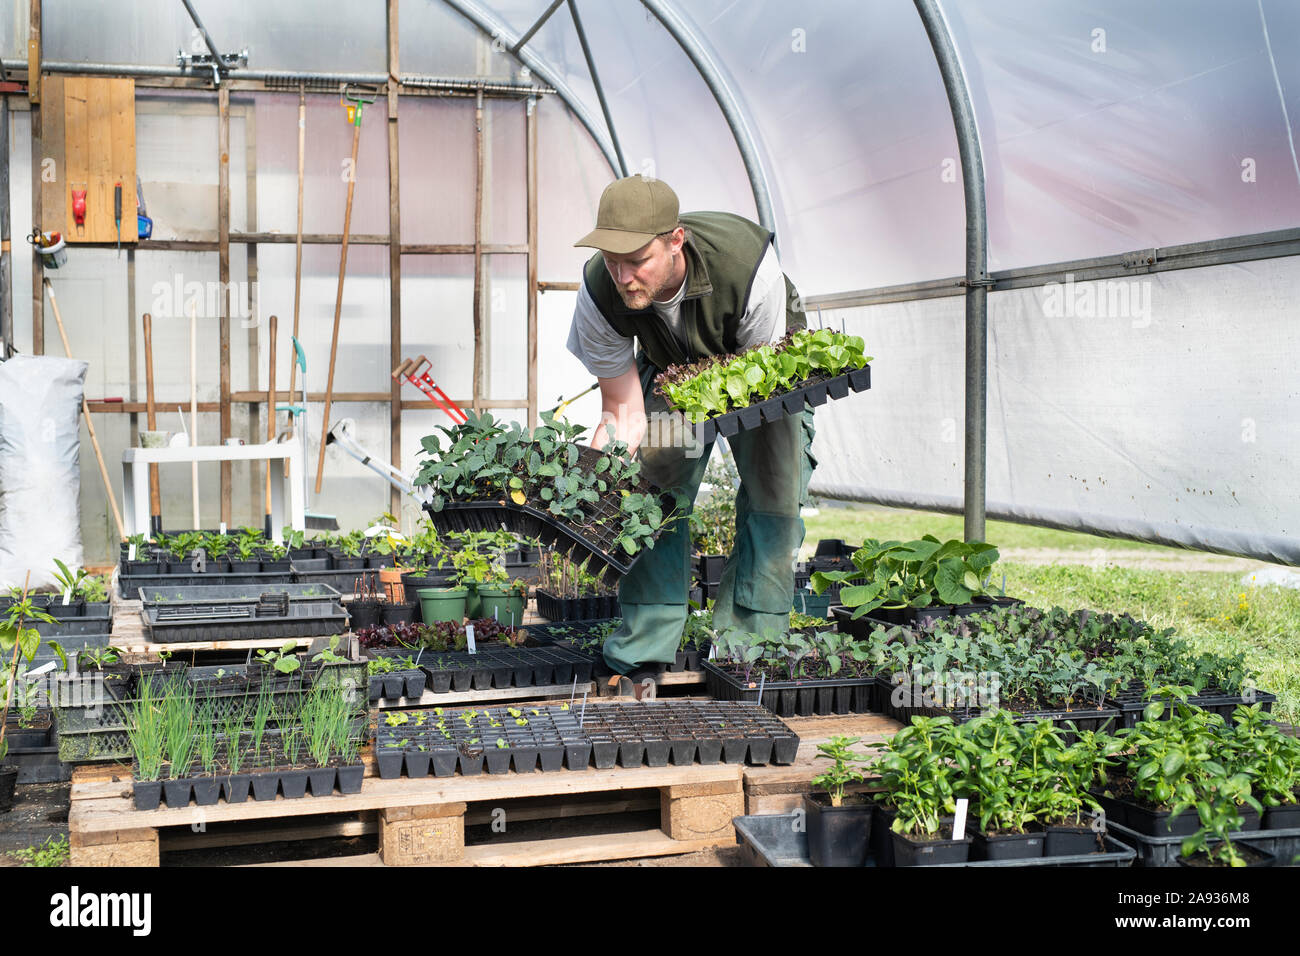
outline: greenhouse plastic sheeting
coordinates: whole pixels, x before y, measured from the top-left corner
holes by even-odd
[[[1294,371],[1300,336],[1291,305],[1300,277],[1300,260],[1289,258],[1151,275],[1124,281],[1050,284],[1042,288],[992,293],[989,298],[987,515],[1300,564],[1300,501],[1294,491],[1294,468],[1300,448],[1300,396]],[[814,494],[941,510],[961,510],[963,485],[964,303],[960,297],[821,313],[826,324],[863,335],[874,358],[871,390],[816,410]]]
[[[47,357],[17,356],[0,364],[0,588],[23,587],[25,582],[32,588],[55,584],[55,557],[74,569],[83,566],[78,502],[80,483],[78,456],[81,406],[87,362]]]

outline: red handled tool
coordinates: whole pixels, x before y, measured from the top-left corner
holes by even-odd
[[[442,391],[431,376],[431,363],[423,354],[414,360],[406,359],[390,374],[394,381],[403,376],[425,394],[454,421],[460,424],[466,423],[468,419],[464,411]]]

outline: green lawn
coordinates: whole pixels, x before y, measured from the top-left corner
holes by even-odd
[[[1258,672],[1259,688],[1278,694],[1275,713],[1292,723],[1300,722],[1300,590],[1275,586],[1242,585],[1242,572],[1170,571],[1120,567],[1098,568],[1080,564],[1036,565],[1003,561],[996,566],[1006,575],[1006,592],[1041,607],[1086,608],[1128,613],[1162,628],[1171,627],[1196,647],[1231,654],[1243,649]],[[810,547],[820,538],[838,537],[856,545],[865,537],[908,540],[929,532],[944,540],[962,535],[961,517],[866,506],[850,508],[822,508],[820,515],[804,518]],[[1000,522],[989,522],[986,538],[1000,547],[1033,547],[1087,551],[1106,546],[1111,562],[1126,548],[1136,552],[1165,551],[1186,555],[1181,550]]]
[[[962,537],[964,520],[961,516],[866,505],[839,507],[823,501],[817,515],[805,517],[806,541],[813,545],[821,538],[839,538],[856,545],[868,537],[884,540],[913,540],[929,532],[942,540]],[[1159,545],[998,521],[987,521],[985,539],[1003,548],[1046,548],[1088,551],[1100,547],[1110,550],[1132,550],[1185,553]]]

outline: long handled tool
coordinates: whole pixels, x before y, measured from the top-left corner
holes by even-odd
[[[195,302],[191,299],[190,306],[190,432],[189,437],[192,448],[198,445],[197,408],[197,318]],[[198,463],[196,458],[192,463],[192,510],[194,531],[201,529],[200,516],[198,470]]]
[[[345,100],[349,101],[347,105],[348,117],[353,126],[353,138],[341,248],[341,256],[337,287],[327,384],[322,422],[323,431],[328,431],[329,427],[333,385],[340,326],[343,291],[349,245],[350,225],[356,181],[357,160],[363,109],[363,104],[374,103],[374,97],[366,98],[359,94],[345,91]],[[321,494],[327,442],[321,440],[315,487],[315,494]]]
[[[143,331],[145,358],[146,386],[146,420],[148,429],[152,431],[157,429],[154,390],[153,364],[152,360],[151,315],[147,312],[143,316]],[[161,518],[159,473],[157,464],[151,464],[149,468],[150,480],[150,501],[151,513],[150,524],[151,536],[162,531]]]
[[[302,374],[300,386],[301,404],[293,403],[291,394],[289,404],[277,406],[277,411],[288,412],[291,431],[285,437],[291,441],[300,441],[303,452],[303,464],[301,479],[304,490],[304,500],[308,499],[308,482],[306,464],[308,442],[306,408],[307,401],[306,366],[305,352],[296,337],[291,337],[294,354],[293,360]],[[312,530],[338,530],[339,526],[335,516],[312,511],[308,507],[304,513],[305,527]],[[321,442],[322,447],[327,443],[323,434]],[[293,475],[290,480],[299,480],[299,476]]]
[[[300,96],[298,117],[297,221],[296,240],[293,328],[292,333],[296,340],[299,335],[299,320],[301,295],[304,179],[305,155],[305,85],[300,84]],[[296,383],[297,363],[291,363],[289,393],[291,399]]]
[[[275,389],[277,320],[276,315],[271,315],[269,322],[269,375],[267,399],[267,444],[274,442],[276,416]],[[265,497],[265,529],[267,536],[272,535],[274,530],[271,526],[272,505],[271,500],[271,465],[268,459],[266,470]]]
[[[100,446],[98,442],[88,404],[83,393],[82,402],[82,410],[112,512],[121,540],[126,539],[123,520],[117,505]],[[50,299],[52,309],[66,355],[71,358],[71,350],[53,288],[48,277],[44,281],[45,289]]]
[[[409,382],[417,387],[458,424],[463,424],[468,420],[465,412],[436,384],[431,375],[431,363],[423,354],[412,360],[406,358],[391,374],[391,379],[396,380],[404,376]]]
[[[415,490],[410,479],[392,464],[371,454],[355,440],[353,431],[355,424],[351,418],[339,419],[330,430],[326,438],[326,443],[335,445],[365,466],[378,474],[404,494],[411,494],[423,501],[432,497],[432,490],[426,486]]]

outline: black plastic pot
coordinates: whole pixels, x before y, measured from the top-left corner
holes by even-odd
[[[540,749],[536,744],[518,743],[512,742],[510,747],[514,768],[517,773],[531,773],[537,770]]]
[[[364,627],[373,626],[379,622],[380,608],[380,602],[358,599],[350,601],[342,601],[343,606],[350,616],[350,629],[354,632]]]
[[[592,743],[574,740],[565,740],[564,747],[565,762],[568,769],[572,771],[580,771],[588,769],[591,761]]]
[[[403,751],[396,748],[381,748],[376,751],[376,765],[381,779],[393,779],[401,776],[404,757]]]
[[[892,825],[895,814],[892,808],[877,804],[870,831],[870,855],[875,861],[877,867],[895,867]]]
[[[511,759],[511,751],[510,747],[502,748],[490,746],[485,749],[484,757],[488,774],[506,774],[509,770]]]
[[[941,826],[939,839],[927,840],[918,840],[896,832],[892,833],[894,859],[894,865],[898,867],[931,865],[947,863],[960,863],[968,860],[972,842],[972,838],[951,839],[952,827],[950,822]]]
[[[636,768],[642,765],[645,753],[645,743],[639,740],[626,740],[619,743],[619,764],[625,768]]]
[[[404,751],[404,763],[407,776],[412,779],[420,779],[429,776],[431,760],[431,755],[427,750],[423,751],[417,749]]]
[[[1086,826],[1049,825],[1046,829],[1043,851],[1043,856],[1058,856],[1075,855],[1098,852],[1105,852],[1105,843],[1103,835]]]
[[[433,693],[440,694],[449,692],[452,684],[453,672],[449,670],[434,670],[426,673],[429,680],[429,686]]]
[[[1122,825],[1148,836],[1190,836],[1199,829],[1199,819],[1195,811],[1185,809],[1175,817],[1171,817],[1168,811],[1154,810],[1139,803],[1098,794],[1096,798],[1106,812],[1107,817],[1119,821]]]
[[[308,780],[313,798],[332,795],[337,775],[336,769],[332,767],[310,769],[308,773]]]
[[[1241,854],[1246,860],[1246,868],[1267,868],[1275,866],[1277,858],[1275,854],[1245,841],[1233,841],[1233,845],[1240,851],[1244,850],[1249,852]],[[1215,867],[1227,865],[1222,863],[1207,861],[1204,852],[1199,852],[1189,857],[1178,856],[1176,864],[1181,867]],[[1211,841],[1216,844],[1220,841]]]
[[[221,795],[221,780],[214,776],[200,776],[192,779],[192,785],[195,801],[198,806],[215,806]]]
[[[227,775],[222,781],[222,789],[226,803],[231,804],[246,802],[249,797],[252,779],[250,775],[246,773]]]
[[[132,781],[133,792],[135,809],[142,811],[150,811],[158,809],[162,795],[162,781]],[[3,791],[2,778],[0,778],[0,804],[3,800]]]
[[[1045,834],[1040,831],[1022,833],[1002,834],[974,833],[971,847],[970,858],[977,860],[1003,860],[1036,858],[1044,855]]]
[[[383,689],[383,696],[391,700],[395,700],[403,696],[405,685],[405,680],[403,675],[389,673],[382,675]]]
[[[168,808],[173,809],[186,807],[189,805],[192,791],[192,781],[188,778],[167,779],[162,783],[164,796]]]
[[[646,765],[657,768],[667,766],[669,759],[671,746],[668,740],[648,739],[644,741]]]
[[[279,781],[279,774],[273,770],[251,774],[251,787],[254,800],[260,801],[267,800],[274,800],[277,793]]]
[[[1289,804],[1276,807],[1266,807],[1261,826],[1262,830],[1272,830],[1300,828],[1300,804]]]
[[[482,747],[462,747],[459,751],[459,765],[461,774],[467,776],[482,774],[485,761],[485,755]]]
[[[697,739],[698,758],[701,765],[712,765],[721,762],[723,746],[723,740],[716,738],[710,739]]]
[[[676,766],[687,766],[695,763],[696,743],[695,739],[675,738],[669,741],[671,762]]]
[[[365,769],[363,764],[342,766],[337,768],[337,778],[338,786],[340,794],[355,794],[361,792]]]
[[[383,602],[381,607],[383,622],[386,626],[401,622],[415,622],[419,617],[419,606],[418,602],[394,603]]]
[[[867,797],[859,795],[845,795],[845,804],[839,807],[831,807],[829,797],[822,794],[804,794],[803,799],[809,853],[813,866],[864,866],[868,855],[869,840],[875,807]]]
[[[282,770],[279,774],[282,794],[287,799],[299,799],[305,796],[309,778],[308,770],[303,769]]]
[[[458,760],[458,751],[452,747],[436,747],[431,753],[431,768],[435,777],[448,777],[455,774]]]
[[[619,744],[609,739],[593,739],[591,743],[592,755],[596,769],[612,769],[615,765],[619,750]]]
[[[563,769],[565,753],[565,747],[558,743],[549,743],[538,747],[538,758],[542,772],[555,772]]]

